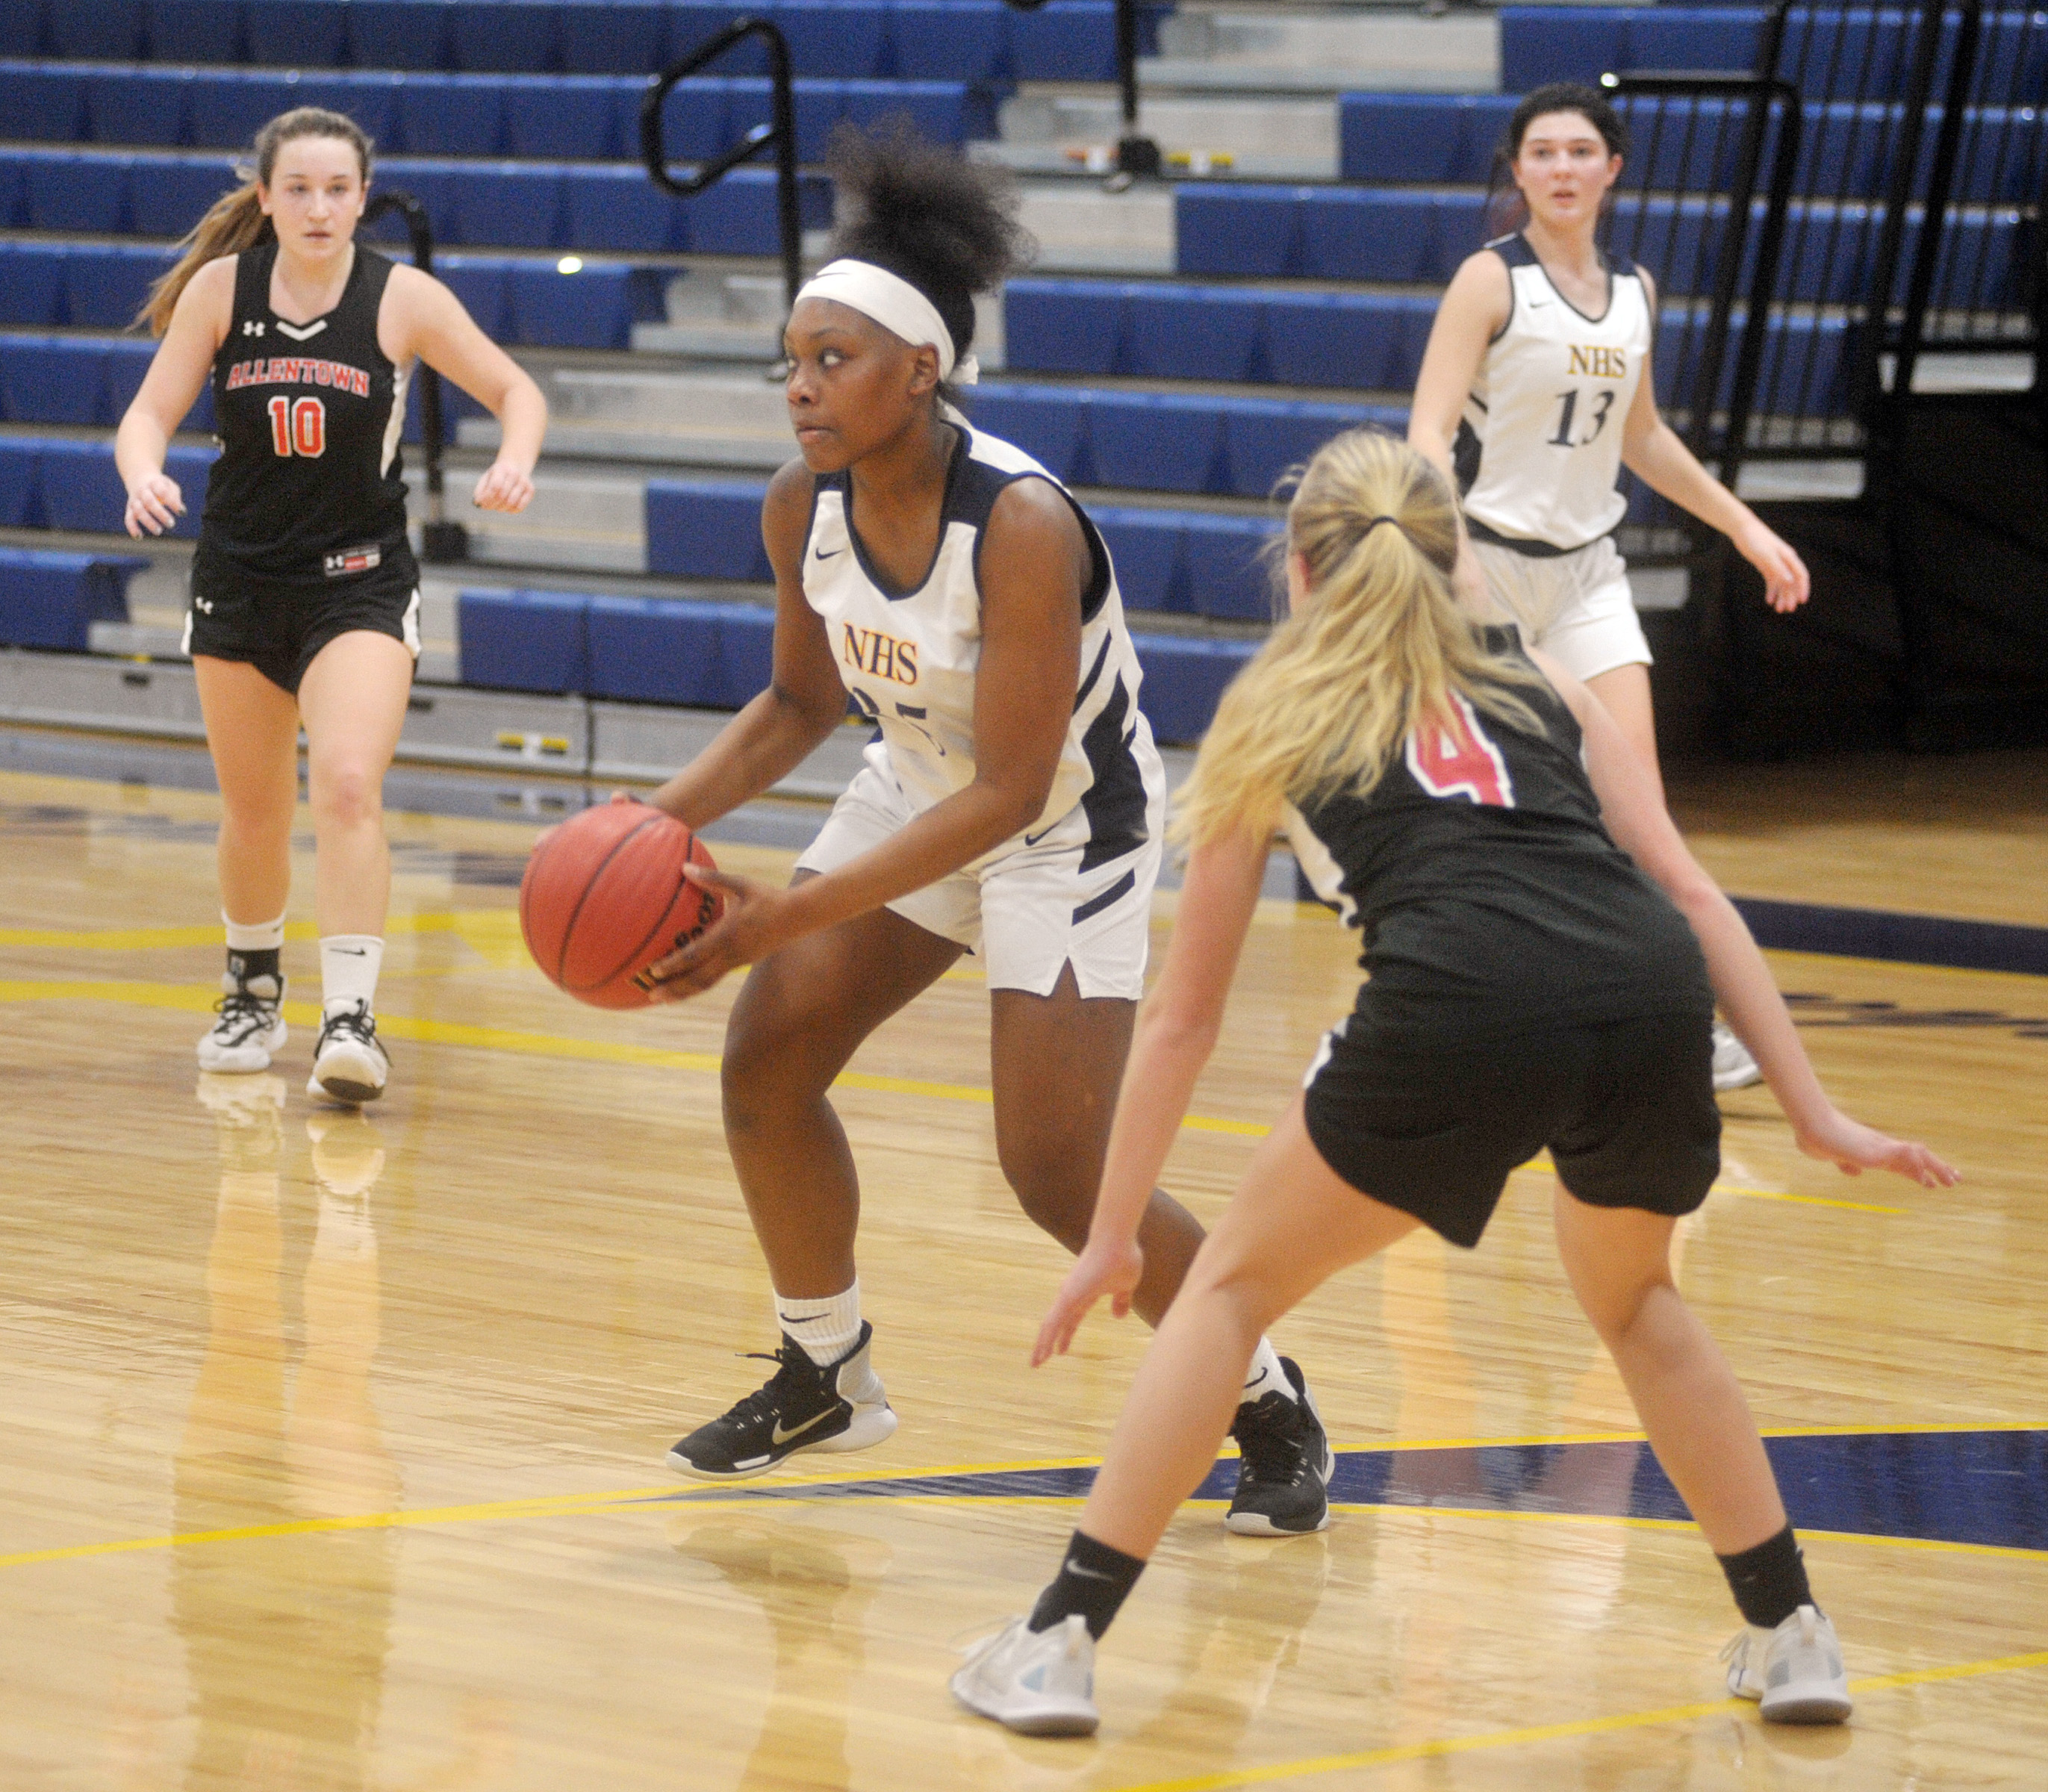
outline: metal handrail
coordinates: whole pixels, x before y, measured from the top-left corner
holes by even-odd
[[[787,301],[792,310],[802,282],[801,227],[797,171],[797,148],[790,56],[787,40],[779,26],[766,18],[742,17],[650,80],[640,109],[642,161],[657,186],[678,197],[692,197],[771,145],[775,149],[781,252]],[[769,58],[772,95],[772,121],[754,127],[735,146],[685,177],[670,173],[663,130],[663,110],[674,87],[750,37],[762,40]]]
[[[417,370],[423,435],[422,451],[428,514],[422,525],[422,557],[431,563],[448,563],[467,559],[468,543],[466,526],[446,517],[442,458],[444,444],[440,376],[423,362]],[[401,213],[409,236],[415,265],[423,273],[432,273],[433,239],[430,220],[424,204],[414,196],[401,189],[385,188],[375,192],[364,211],[363,221],[369,223],[394,211]]]
[[[1602,76],[1602,86],[1615,94],[1747,99],[1747,114],[1729,185],[1728,237],[1722,246],[1700,358],[1688,432],[1695,454],[1719,461],[1720,481],[1732,491],[1746,455],[1749,421],[1768,329],[1770,311],[1800,148],[1803,117],[1799,93],[1790,81],[1774,76],[1639,72]],[[1712,440],[1713,418],[1745,254],[1751,215],[1775,102],[1780,118],[1757,254],[1746,298],[1745,325],[1736,359],[1725,426],[1720,441]]]

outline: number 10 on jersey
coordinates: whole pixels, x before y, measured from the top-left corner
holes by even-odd
[[[313,396],[292,400],[279,395],[268,401],[267,410],[272,429],[274,452],[282,458],[294,455],[316,459],[324,454],[325,444],[325,417],[323,401]]]

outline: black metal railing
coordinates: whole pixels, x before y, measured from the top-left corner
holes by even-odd
[[[802,240],[796,121],[789,48],[782,29],[766,18],[742,17],[651,79],[642,105],[640,119],[642,160],[655,184],[681,199],[698,195],[733,169],[772,147],[775,155],[780,249],[786,298],[792,309],[802,282]],[[771,116],[768,122],[755,126],[728,150],[685,175],[672,172],[665,145],[664,120],[666,102],[677,85],[750,37],[759,39],[767,55],[771,87]]]
[[[440,376],[422,362],[417,370],[423,438],[422,453],[427,513],[422,524],[422,557],[431,563],[448,563],[465,560],[467,555],[467,531],[463,524],[446,517],[443,456],[445,443]],[[372,223],[394,211],[401,215],[410,240],[414,264],[422,273],[432,273],[433,240],[430,220],[425,205],[412,194],[399,189],[383,188],[374,194],[363,214],[364,223]]]

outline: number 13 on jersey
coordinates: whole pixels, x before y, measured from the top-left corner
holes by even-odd
[[[279,395],[269,400],[266,409],[271,425],[274,452],[280,457],[318,458],[324,454],[325,444],[325,416],[324,401],[314,396],[291,400]]]

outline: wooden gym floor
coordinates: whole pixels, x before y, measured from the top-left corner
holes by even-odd
[[[733,982],[687,1008],[611,1016],[556,995],[524,960],[513,903],[533,824],[394,816],[398,874],[381,1018],[397,1064],[393,1094],[367,1117],[316,1108],[303,1092],[315,987],[306,859],[293,911],[293,1038],[274,1076],[200,1077],[191,1054],[218,975],[211,797],[173,785],[0,774],[0,1065],[9,1131],[0,1237],[8,1441],[0,1474],[0,1781],[5,1788],[791,1792],[791,1789],[1617,1788],[2041,1786],[2048,1773],[2048,981],[2038,976],[1813,954],[1775,956],[1823,1074],[1853,1112],[1931,1140],[1967,1173],[1953,1192],[1842,1177],[1800,1158],[1761,1091],[1729,1097],[1724,1182],[1682,1236],[1681,1284],[1732,1356],[1767,1432],[1860,1701],[1846,1731],[1775,1731],[1724,1697],[1714,1654],[1735,1624],[1720,1577],[1641,1445],[1619,1381],[1568,1299],[1546,1233],[1545,1179],[1526,1172],[1476,1255],[1419,1237],[1325,1290],[1280,1331],[1311,1377],[1342,1459],[1333,1527],[1309,1540],[1228,1538],[1215,1500],[1186,1509],[1100,1656],[1101,1735],[1092,1742],[1024,1741],[955,1710],[944,1687],[956,1637],[1024,1604],[1046,1575],[1144,1340],[1137,1324],[1091,1323],[1072,1360],[1032,1373],[1025,1352],[1063,1259],[1018,1216],[993,1162],[981,983],[956,972],[871,1043],[838,1097],[864,1174],[863,1290],[901,1432],[869,1455],[801,1458],[784,1480],[700,1491],[664,1473],[666,1446],[758,1382],[774,1337],[766,1286],[722,1150],[714,1067]],[[2006,925],[1971,934],[2038,951],[2048,913],[2048,758],[2015,755],[1727,772],[1675,793],[1703,857],[1743,895]],[[1320,910],[1264,906],[1226,1035],[1169,1176],[1199,1212],[1214,1212],[1352,985],[1352,944]],[[727,864],[777,875],[790,855],[727,844]]]

